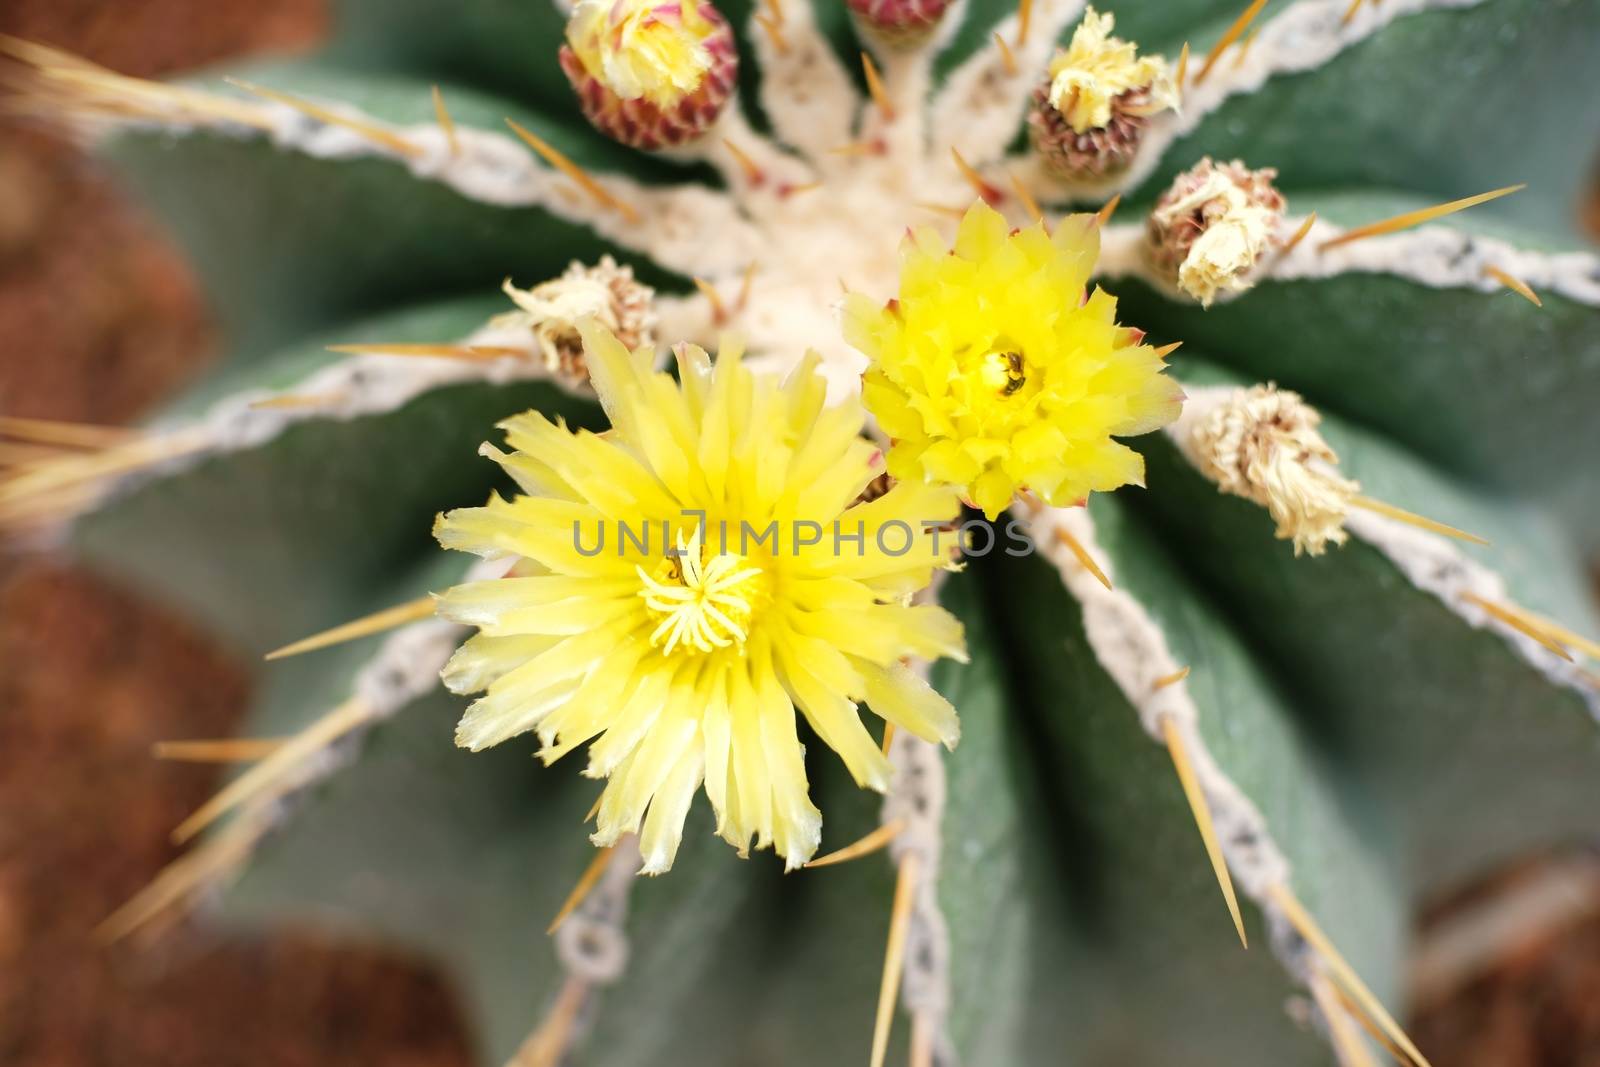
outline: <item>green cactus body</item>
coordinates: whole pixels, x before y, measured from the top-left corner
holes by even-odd
[[[237,811],[206,833],[199,862],[115,920],[128,927],[170,897],[205,898],[230,923],[304,922],[422,949],[456,976],[476,1024],[483,1063],[802,1064],[867,1057],[898,871],[915,868],[890,1063],[1324,1063],[1350,1012],[1325,995],[1339,971],[1293,920],[1298,900],[1377,995],[1397,1010],[1415,901],[1525,851],[1592,836],[1600,803],[1600,690],[1573,643],[1506,621],[1529,613],[1600,633],[1583,566],[1600,545],[1600,494],[1582,459],[1600,454],[1600,259],[1567,236],[1600,118],[1569,107],[1600,92],[1600,6],[1588,0],[1407,0],[1279,2],[1195,84],[1202,56],[1238,13],[1238,0],[1113,4],[1118,34],[1154,55],[1195,47],[1180,109],[1148,116],[1132,163],[1074,183],[1057,178],[1020,135],[1047,61],[1084,12],[1076,0],[1034,0],[1025,38],[1010,8],[983,0],[953,6],[922,46],[878,52],[879,103],[867,93],[844,3],[724,4],[740,50],[740,90],[705,136],[662,156],[620,148],[587,128],[557,61],[566,16],[533,0],[340,0],[334,40],[312,60],[252,67],[239,76],[385,130],[397,143],[254,96],[244,122],[195,105],[120,128],[106,149],[186,244],[231,342],[231,358],[149,429],[174,448],[105,483],[73,514],[68,543],[90,561],[174,600],[249,654],[452,585],[468,571],[428,537],[436,512],[481,501],[499,482],[475,451],[498,420],[531,409],[601,430],[607,423],[583,381],[541,360],[496,287],[533,285],[609,253],[657,290],[655,339],[714,346],[724,328],[745,335],[753,367],[788,371],[813,348],[834,400],[852,403],[867,361],[840,332],[839,286],[887,299],[905,226],[936,224],[980,193],[1015,225],[1123,196],[1101,239],[1097,283],[1119,296],[1118,321],[1182,346],[1170,367],[1189,395],[1183,419],[1132,442],[1145,459],[1145,485],[1063,509],[1019,501],[1011,514],[1041,551],[971,559],[937,594],[965,625],[970,663],[937,662],[927,676],[961,713],[964,737],[951,752],[899,733],[890,752],[897,782],[883,801],[855,788],[824,744],[806,762],[828,850],[890,823],[898,832],[883,855],[795,874],[717,843],[701,797],[670,875],[640,880],[626,839],[553,937],[543,931],[594,854],[580,825],[597,791],[568,765],[531,766],[527,738],[474,754],[451,744],[461,702],[437,686],[462,627],[436,618],[265,667],[249,734],[282,737],[323,721],[297,752],[236,778]],[[1194,428],[1256,381],[1295,391],[1324,416],[1319,430],[1362,495],[1490,539],[1470,546],[1353,505],[1326,551],[1300,555],[1258,501],[1220,492]],[[1276,170],[1289,215],[1206,310],[1153,263],[1144,221],[1164,189],[1204,157]],[[1440,224],[1330,246],[1347,227],[1524,179],[1530,189]],[[1168,747],[1186,752],[1240,897],[1249,951],[1232,931]],[[465,346],[479,359],[329,354],[328,344]],[[594,176],[589,190],[532,154],[506,118]],[[1542,308],[1506,290],[1489,268],[1531,285]],[[204,99],[247,99],[207,79]]]

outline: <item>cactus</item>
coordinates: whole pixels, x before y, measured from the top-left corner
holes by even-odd
[[[1542,104],[1595,98],[1600,7],[1588,0],[1235,0],[1108,4],[1076,59],[1077,0],[963,4],[702,1],[640,15],[629,31],[691,34],[615,47],[602,35],[564,44],[570,15],[534,0],[341,0],[326,49],[176,86],[134,82],[38,46],[7,41],[21,104],[72,122],[104,149],[188,246],[231,347],[229,359],[135,436],[5,421],[51,453],[0,484],[0,516],[15,537],[57,546],[172,600],[264,665],[247,733],[256,759],[178,831],[198,843],[106,925],[117,936],[171,919],[185,904],[222,922],[310,924],[424,951],[458,980],[486,1063],[1370,1063],[1379,1043],[1426,1063],[1395,1021],[1410,915],[1419,900],[1511,857],[1592,834],[1600,804],[1598,632],[1584,561],[1600,550],[1600,496],[1584,460],[1600,453],[1600,261],[1570,231],[1587,180],[1596,117]],[[867,703],[886,713],[898,699],[934,716],[946,699],[961,726],[932,727],[902,707],[883,757],[801,730],[823,847],[849,860],[787,874],[817,843],[727,815],[729,800],[687,803],[682,848],[602,808],[597,853],[580,825],[599,794],[567,761],[536,767],[528,737],[468,754],[450,736],[465,702],[439,685],[471,621],[459,604],[505,565],[442,554],[429,535],[436,514],[449,543],[491,492],[513,493],[475,451],[523,411],[610,434],[587,441],[584,464],[713,378],[704,354],[724,331],[743,336],[750,381],[785,372],[795,394],[875,417],[888,473],[856,441],[817,480],[873,477],[861,500],[904,500],[921,481],[960,492],[1037,549],[1012,556],[968,526],[968,559],[882,599],[936,600],[965,628],[939,648],[875,631],[871,644],[945,657],[910,669],[890,663]],[[1040,363],[1035,317],[1105,349],[1081,406],[1055,409],[1059,438],[1094,422],[1096,438],[1023,453],[1049,429],[965,411],[931,368],[961,325],[927,279],[975,278],[974,311],[1068,282],[980,365],[951,364],[995,396],[1032,398],[1079,355]],[[527,415],[511,426],[512,453],[487,448],[533,500],[564,430]],[[743,649],[745,615],[670,632]],[[653,378],[640,360],[677,344],[682,382]],[[750,612],[743,570],[701,574]],[[714,381],[744,382],[734,356],[718,362]]]

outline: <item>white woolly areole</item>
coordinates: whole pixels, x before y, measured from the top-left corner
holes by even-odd
[[[1224,493],[1244,497],[1268,509],[1277,525],[1276,536],[1293,541],[1296,554],[1322,555],[1328,543],[1341,546],[1347,538],[1342,525],[1360,486],[1336,473],[1337,456],[1317,430],[1322,416],[1296,393],[1268,384],[1246,388],[1205,390],[1203,397],[1190,397],[1179,419],[1167,429],[1193,465]]]

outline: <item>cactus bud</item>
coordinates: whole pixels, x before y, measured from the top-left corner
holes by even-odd
[[[1245,497],[1267,508],[1277,524],[1276,536],[1293,541],[1296,554],[1321,555],[1329,542],[1340,546],[1348,539],[1342,523],[1359,490],[1359,484],[1336,473],[1337,456],[1316,429],[1322,417],[1296,393],[1269,384],[1236,390],[1197,419],[1189,435],[1188,451],[1199,467],[1225,493]]]
[[[1112,14],[1099,15],[1089,6],[1067,49],[1059,50],[1051,62],[1046,79],[1034,90],[1028,125],[1032,143],[1050,169],[1068,180],[1103,178],[1123,170],[1132,162],[1152,114],[1177,106],[1180,94],[1165,60],[1158,56],[1138,57],[1135,45],[1110,35],[1115,23]]]
[[[653,150],[680,145],[698,138],[714,125],[732,94],[736,81],[738,60],[733,34],[725,18],[705,0],[579,0],[569,22],[560,55],[561,67],[577,93],[581,109],[591,124],[608,136],[631,147]]]
[[[1218,165],[1208,157],[1180,176],[1158,201],[1147,223],[1149,256],[1157,270],[1207,307],[1221,290],[1244,291],[1253,284],[1249,276],[1274,239],[1285,211],[1285,200],[1272,183],[1278,173],[1272,167],[1252,171],[1239,161]]]
[[[635,280],[631,267],[619,265],[608,255],[592,268],[574,261],[561,276],[524,291],[516,288],[508,278],[502,287],[520,310],[497,317],[492,325],[498,328],[527,328],[533,331],[544,365],[551,373],[574,383],[589,380],[578,323],[592,316],[630,350],[655,345],[654,289]]]
[[[867,34],[893,48],[911,48],[923,44],[929,39],[947,10],[951,5],[951,0],[848,0],[848,6],[858,26]]]

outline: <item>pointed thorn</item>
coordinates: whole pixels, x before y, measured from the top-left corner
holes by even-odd
[[[862,50],[861,55],[863,69],[869,92],[885,123],[891,123],[896,119],[896,113],[875,63],[868,52]]]
[[[1419,528],[1427,531],[1481,546],[1488,546],[1491,542],[1481,537],[1371,498],[1357,495],[1350,500],[1352,505]]]
[[[759,263],[751,262],[746,268],[743,274],[739,294],[736,301],[736,307],[741,310],[745,309],[748,305],[754,279],[759,271]]]
[[[1484,269],[1485,274],[1498,282],[1502,285],[1522,296],[1537,307],[1542,307],[1542,299],[1523,281],[1500,268],[1493,265],[1486,265]]]
[[[891,915],[888,940],[874,1028],[870,1067],[883,1067],[904,961],[905,945],[919,871],[917,853],[908,852],[900,859]]]
[[[1081,565],[1103,586],[1108,590],[1113,590],[1112,582],[1080,541],[1062,526],[1055,526],[1054,535],[1061,544],[1068,548]]]
[[[1181,93],[1184,88],[1190,60],[1190,46],[1187,41],[1183,44],[1175,70],[1175,83]]]
[[[1286,257],[1304,240],[1314,226],[1317,219],[1317,212],[1312,212],[1303,221],[1291,238],[1282,248],[1279,253],[1280,257]]]
[[[505,121],[514,133],[549,165],[569,178],[600,205],[619,212],[628,223],[637,224],[641,221],[639,214],[633,206],[621,200],[609,191],[597,180],[563,154],[514,120],[506,117]]]
[[[127,443],[138,436],[137,431],[121,427],[78,423],[65,421],[0,415],[0,436],[36,443],[96,450]]]
[[[279,409],[290,410],[326,408],[337,404],[345,399],[343,394],[280,394],[251,402],[249,407],[254,410],[270,410]]]
[[[1186,679],[1191,671],[1191,666],[1185,666],[1174,672],[1157,678],[1152,685],[1152,690],[1159,690],[1176,684]]]
[[[893,723],[885,721],[884,730],[881,745],[881,750],[884,756],[888,757],[895,735],[895,727]]]
[[[249,800],[264,795],[273,796],[293,781],[293,773],[309,759],[370,719],[370,708],[361,697],[351,697],[282,743],[279,748],[232,781],[175,829],[171,835],[175,843],[183,843],[220,817]]]
[[[878,827],[851,844],[820,857],[810,860],[803,866],[807,869],[838,865],[875,852],[885,847],[907,827],[904,819],[895,819]]]
[[[1019,0],[1018,13],[1018,26],[1015,46],[1019,49],[1025,44],[1030,30],[1033,0]]]
[[[952,147],[951,151],[953,159],[962,175],[973,188],[979,197],[992,206],[997,205],[1003,198],[1001,192],[982,178],[975,169],[970,166],[957,148]]]
[[[993,35],[993,40],[999,54],[1003,68],[1009,77],[1015,77],[1021,72],[1014,54],[1011,48],[997,30]]]
[[[1122,194],[1118,193],[1105,203],[1095,216],[1095,225],[1102,227],[1108,222],[1120,204]]]
[[[1364,1013],[1405,1052],[1406,1056],[1420,1067],[1432,1067],[1376,997],[1354,971],[1284,882],[1268,887],[1267,895],[1281,909],[1288,920],[1318,955],[1332,978],[1352,997],[1360,1011]]]
[[[1195,78],[1194,84],[1198,86],[1203,84],[1219,57],[1229,47],[1241,36],[1265,6],[1268,0],[1251,0],[1253,1],[1220,38],[1210,51]]]
[[[425,344],[397,343],[393,344],[344,344],[327,346],[328,351],[344,354],[451,359],[479,362],[492,361],[504,358],[526,358],[529,353],[523,350],[509,347],[447,344]]]
[[[1323,251],[1368,237],[1387,234],[1411,228],[1460,211],[1519,191],[1527,187],[1523,183],[1464,198],[1427,208],[1405,213],[1356,228],[1321,243],[1319,250]]]
[[[1170,714],[1161,719],[1164,738],[1182,788],[1194,818],[1233,923],[1244,948],[1248,949],[1248,940],[1228,867],[1217,839],[1209,806],[1194,772],[1190,755],[1183,741],[1176,721]]]
[[[1035,222],[1044,222],[1044,215],[1038,203],[1015,172],[1007,170],[1008,177],[1014,191],[1028,213]]]
[[[1474,593],[1465,593],[1462,598],[1478,606],[1501,621],[1524,633],[1570,662],[1574,661],[1568,648],[1575,649],[1592,658],[1600,659],[1600,643],[1585,637],[1559,623],[1512,605],[1492,602]]]
[[[731,139],[724,137],[721,141],[738,164],[743,172],[747,181],[753,186],[760,186],[765,180],[765,173],[746,152],[737,146]]]
[[[610,845],[599,850],[586,867],[576,884],[563,903],[545,932],[551,936],[573,912],[577,909],[601,878],[615,850],[616,845]]]
[[[265,758],[281,747],[285,738],[233,738],[231,739],[158,741],[152,745],[152,758],[181,762],[216,763],[232,763],[255,762]]]
[[[1174,352],[1182,346],[1183,341],[1177,341],[1160,347],[1155,349],[1155,353],[1158,358],[1164,361]]]
[[[1351,1015],[1340,1001],[1332,984],[1318,965],[1310,968],[1309,985],[1313,998],[1327,1023],[1330,1038],[1340,1067],[1377,1067],[1366,1045],[1352,1024]],[[1404,1063],[1406,1058],[1402,1055],[1399,1062]]]
[[[776,54],[780,56],[787,56],[789,49],[789,45],[782,32],[780,20],[776,17],[761,13],[756,13],[753,17],[755,22],[759,25],[767,35]]]
[[[714,323],[720,326],[728,321],[729,315],[727,308],[714,286],[708,281],[702,278],[694,277],[693,282],[697,288],[706,298],[711,305]]]
[[[1238,70],[1243,66],[1254,43],[1259,33],[1259,27],[1254,29],[1245,37],[1236,54],[1232,64],[1232,69]]]
[[[431,87],[432,100],[437,122],[444,132],[449,146],[450,154],[452,158],[459,156],[460,148],[457,132],[454,122],[446,106],[440,88],[436,84]]]
[[[1354,18],[1363,4],[1364,0],[1351,0],[1341,19],[1341,26],[1348,25]]]
[[[227,76],[225,82],[245,91],[291,108],[320,122],[340,127],[407,158],[415,158],[421,155],[423,150],[387,128],[372,122],[344,115],[327,108],[279,91]]]
[[[268,653],[264,658],[269,661],[285,658],[355,640],[391,629],[412,622],[432,617],[434,613],[434,599],[429,595],[351,621],[299,640]]]

